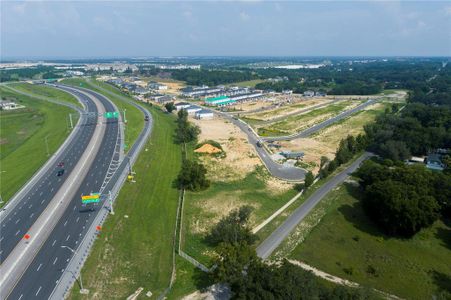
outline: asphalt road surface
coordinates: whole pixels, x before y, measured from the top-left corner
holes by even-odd
[[[77,162],[80,158],[92,137],[96,123],[96,117],[90,116],[86,116],[81,119],[80,127],[73,139],[66,148],[62,152],[58,154],[57,162],[64,162],[64,167],[65,173],[61,176],[57,176],[57,172],[61,169],[56,162],[47,173],[43,173],[28,189],[28,192],[24,194],[15,202],[14,207],[8,206],[2,213],[0,224],[1,228],[0,247],[0,263],[6,258],[43,211],[71,173]],[[82,94],[78,94],[77,97],[84,102],[88,111],[93,112],[97,112],[97,108],[89,98]],[[65,126],[64,121],[66,120],[62,119],[62,126]]]
[[[257,255],[263,259],[267,259],[273,252],[307,215],[324,197],[328,193],[334,188],[345,181],[360,165],[363,161],[373,154],[366,152],[344,170],[332,178],[317,190],[299,207],[267,238],[256,248]]]
[[[69,219],[64,217],[69,212],[76,212],[80,214],[80,219],[70,220],[72,224],[72,228],[78,227],[82,229],[85,224],[79,223],[85,221],[81,215],[88,216],[92,213],[86,210],[88,208],[81,205],[80,195],[85,195],[93,192],[97,192],[102,184],[115,150],[115,146],[118,138],[118,125],[117,120],[109,120],[106,125],[98,151],[88,171],[81,184],[63,215],[56,226],[40,249],[34,259],[40,258],[44,256],[45,260],[54,259],[50,265],[56,266],[58,259],[52,255],[53,249],[45,248],[50,242],[55,248],[56,244],[49,240],[54,237],[55,232],[66,235],[63,241],[72,246],[79,236],[69,230]],[[38,270],[44,272],[30,280],[30,271],[32,273],[33,263],[30,264],[12,292],[8,297],[13,300],[19,292],[17,298],[28,299],[32,297],[39,299],[45,296],[45,288],[49,288],[48,265],[42,265]],[[108,100],[97,97],[107,111],[112,111],[115,109]],[[33,296],[29,288],[34,286],[37,283],[45,283],[46,284],[39,287],[40,291]],[[97,126],[97,117],[94,117],[94,121],[88,126],[94,128]],[[91,101],[86,95],[82,100],[87,102],[88,106]],[[72,94],[80,95],[80,93],[71,91]],[[79,153],[83,153],[85,149],[81,148]],[[68,160],[65,165],[73,161]],[[58,177],[53,173],[49,175]],[[63,249],[58,244],[58,248]],[[43,195],[38,195],[38,197],[42,197]],[[74,205],[78,202],[78,206]],[[67,88],[62,88],[67,91]],[[82,212],[87,211],[87,213]]]
[[[104,196],[116,182],[124,169],[129,168],[127,157],[121,163],[110,180],[104,187],[101,203],[97,206],[86,207],[81,204],[79,195],[97,191],[101,188],[113,156],[116,160],[120,153],[114,152],[118,134],[118,121],[110,121],[106,129],[104,140],[98,153],[88,173],[75,196],[40,250],[7,299],[47,299],[52,294],[73,254],[69,249],[60,247],[65,245],[75,250],[84,237],[88,229],[92,224],[103,202],[107,201]],[[145,127],[129,152],[127,156],[137,155],[136,145],[139,140],[146,139],[152,125],[151,121],[146,123]],[[79,89],[92,95],[102,101],[108,112],[114,109],[106,98],[99,94],[85,89]],[[148,112],[141,108],[143,112],[151,117]]]
[[[378,100],[372,99],[361,104],[356,107],[346,111],[336,116],[325,121],[315,125],[305,130],[295,134],[287,136],[264,137],[260,138],[265,141],[288,141],[300,138],[304,138],[309,136],[314,133],[332,124],[353,114],[365,108],[370,105],[374,104]]]

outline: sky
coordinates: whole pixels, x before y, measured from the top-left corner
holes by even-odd
[[[436,2],[430,1],[278,1],[251,0],[245,1],[28,1],[10,1],[0,0],[0,58],[80,58],[113,57],[178,56],[451,56],[451,1]]]

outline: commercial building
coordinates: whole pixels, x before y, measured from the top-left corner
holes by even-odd
[[[200,120],[205,119],[213,119],[214,117],[214,113],[212,111],[204,109],[201,110],[196,112],[195,114],[195,118]]]
[[[236,103],[236,100],[233,100],[226,96],[221,96],[217,97],[206,98],[203,102],[207,105],[218,106],[224,106],[231,105]]]
[[[169,87],[163,84],[161,84],[157,82],[149,82],[148,87],[149,89],[156,90],[167,90],[168,88]]]
[[[188,114],[189,115],[195,115],[195,113],[201,111],[202,109],[201,107],[193,105],[190,106],[185,108],[183,108]]]
[[[178,111],[182,109],[185,109],[191,106],[191,104],[185,102],[181,102],[176,104],[175,105],[177,111]]]

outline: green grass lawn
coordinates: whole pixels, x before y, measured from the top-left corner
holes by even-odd
[[[131,145],[135,142],[144,125],[144,117],[141,111],[125,100],[136,101],[131,97],[123,93],[118,89],[108,84],[90,79],[89,81],[78,78],[71,78],[61,81],[65,84],[90,89],[106,96],[114,103],[121,112],[125,109],[126,111],[126,118],[128,122],[125,128],[125,143],[128,147],[126,150],[130,149]]]
[[[2,98],[13,100],[19,104],[23,105],[27,108],[17,110],[0,112],[0,145],[1,179],[0,193],[4,202],[0,206],[3,206],[48,159],[45,138],[46,136],[50,155],[56,151],[68,135],[70,131],[68,127],[68,115],[75,112],[67,107],[36,99],[13,92],[3,87],[0,90]],[[74,117],[74,122],[76,122],[78,117]]]
[[[54,88],[42,85],[37,85],[26,83],[17,83],[8,85],[15,89],[28,93],[39,96],[50,98],[56,100],[73,104],[77,106],[82,107],[81,103],[74,97],[68,93],[62,91]]]
[[[226,182],[212,182],[210,188],[201,192],[187,192],[185,199],[183,233],[182,249],[187,253],[206,265],[210,266],[211,255],[213,248],[205,241],[205,237],[209,230],[220,218],[224,213],[232,209],[245,205],[251,205],[254,209],[251,219],[251,223],[252,227],[259,224],[293,197],[297,193],[293,188],[280,193],[272,193],[270,188],[267,187],[265,181],[266,169],[262,168],[249,174],[242,180]]]
[[[155,108],[150,108],[155,122],[151,137],[137,161],[134,168],[136,172],[136,183],[125,183],[116,201],[115,210],[115,215],[109,217],[103,227],[101,236],[97,240],[87,261],[82,271],[85,288],[90,289],[89,299],[95,295],[99,299],[125,299],[140,287],[144,288],[143,294],[150,290],[156,297],[168,286],[172,269],[172,255],[173,237],[179,192],[172,184],[180,169],[182,156],[181,147],[173,143],[173,133],[176,125],[174,116],[166,114]],[[78,288],[76,284],[70,297],[75,300],[84,298],[78,293]]]
[[[422,231],[411,239],[401,239],[391,238],[382,234],[366,216],[361,207],[359,200],[361,196],[358,187],[352,184],[344,184],[325,197],[324,201],[329,204],[325,208],[326,213],[308,235],[304,241],[295,248],[290,258],[302,261],[328,273],[408,299],[430,299],[442,290],[451,291],[451,231],[451,227],[440,221],[436,222],[431,228]],[[372,268],[374,272],[368,271]]]

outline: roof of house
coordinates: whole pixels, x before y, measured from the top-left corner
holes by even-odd
[[[182,106],[191,105],[189,103],[185,102],[178,102],[180,103],[176,103],[175,106]]]
[[[213,112],[209,110],[203,109],[195,113],[198,114],[213,114]]]
[[[213,154],[222,152],[222,150],[216,147],[211,145],[212,144],[205,144],[198,148],[199,149],[194,150],[194,152],[199,153],[204,153]]]

